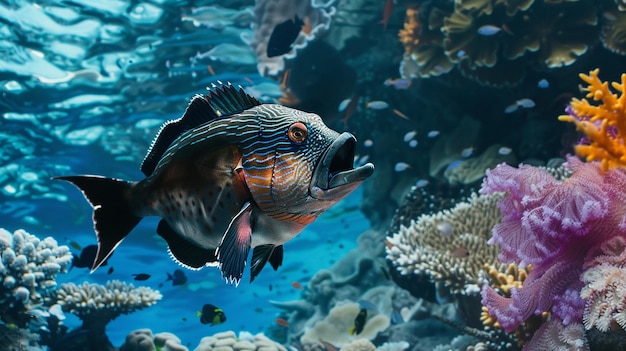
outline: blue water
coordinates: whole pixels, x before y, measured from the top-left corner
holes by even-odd
[[[139,328],[149,328],[155,333],[168,331],[177,335],[184,344],[190,343],[193,349],[202,337],[226,330],[244,330],[254,333],[263,332],[268,326],[272,326],[280,310],[270,304],[269,300],[288,301],[300,298],[300,291],[292,287],[291,283],[297,281],[304,286],[318,270],[328,268],[340,257],[355,247],[357,236],[369,227],[369,222],[359,211],[349,211],[337,217],[346,207],[351,208],[359,204],[362,193],[357,191],[323,215],[294,239],[285,244],[284,265],[274,272],[268,265],[251,284],[247,270],[238,287],[226,284],[216,268],[208,267],[197,271],[185,270],[188,281],[184,286],[173,286],[171,282],[166,282],[166,274],[180,267],[168,257],[164,241],[156,235],[155,230],[158,220],[151,218],[144,219],[122,243],[108,261],[108,266],[101,267],[92,274],[85,268],[74,268],[67,274],[62,274],[57,278],[58,283],[88,281],[94,283],[105,284],[107,280],[116,279],[132,283],[136,286],[147,286],[160,291],[163,297],[156,305],[127,315],[122,315],[108,325],[107,334],[114,345],[120,346],[129,332]],[[67,227],[60,235],[58,231],[52,235],[62,244],[66,238],[83,245],[95,243],[95,236],[92,232],[90,221],[85,221],[79,225]],[[225,312],[228,321],[218,326],[201,325],[196,314],[206,302],[221,307]],[[152,276],[146,281],[134,281],[131,274],[146,273]],[[69,319],[64,323],[71,327],[80,327],[80,321],[68,314]],[[109,267],[114,267],[113,274],[107,274]]]

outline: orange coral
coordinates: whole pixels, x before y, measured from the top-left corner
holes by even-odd
[[[558,120],[575,123],[578,130],[584,133],[588,142],[575,146],[575,152],[588,161],[601,161],[603,170],[626,166],[626,145],[625,141],[626,133],[626,74],[621,74],[621,84],[613,81],[610,86],[621,95],[619,96],[611,91],[608,82],[602,82],[598,77],[599,69],[595,69],[587,75],[580,74],[581,79],[589,85],[582,89],[588,92],[585,99],[572,99],[570,106],[571,110],[570,114],[560,116]],[[598,105],[593,105],[586,99],[592,99],[601,103]]]
[[[408,54],[415,50],[420,41],[420,23],[418,18],[419,16],[419,10],[415,8],[407,8],[406,13],[405,20],[403,29],[399,30],[398,36],[401,42],[405,48],[405,52]]]

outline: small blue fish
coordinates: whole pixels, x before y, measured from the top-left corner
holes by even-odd
[[[187,282],[187,278],[184,272],[185,271],[179,270],[181,269],[176,269],[172,274],[168,273],[167,274],[167,280],[165,281],[172,281],[172,285],[175,286],[182,285],[186,283]]]
[[[380,110],[388,108],[389,104],[383,101],[371,101],[367,103],[366,102],[366,107],[372,109],[376,110]]]
[[[549,87],[549,83],[546,79],[542,79],[537,83],[538,87],[544,89]]]
[[[440,133],[440,132],[436,130],[432,130],[427,133],[427,137],[429,138],[433,138],[437,137]]]
[[[395,164],[394,169],[397,172],[401,172],[406,170],[406,169],[410,168],[410,165],[407,163],[403,162],[399,162]]]
[[[134,280],[140,281],[144,281],[149,279],[152,276],[149,274],[144,273],[141,273],[137,274],[132,274],[134,278]]]
[[[478,34],[484,36],[490,36],[494,35],[498,33],[502,30],[502,28],[494,25],[484,25],[480,27],[479,27],[477,31]]]
[[[407,89],[411,86],[412,82],[411,79],[401,79],[403,78],[393,79],[390,78],[385,80],[384,85],[387,86],[392,86],[397,90],[402,90]]]

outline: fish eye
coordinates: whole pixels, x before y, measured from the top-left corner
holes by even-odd
[[[292,142],[299,143],[301,143],[305,141],[308,135],[308,130],[305,124],[300,122],[296,122],[289,127],[287,134],[289,138]]]

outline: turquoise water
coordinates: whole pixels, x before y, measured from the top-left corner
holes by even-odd
[[[60,245],[95,245],[91,207],[75,187],[51,177],[88,174],[131,180],[144,179],[139,167],[162,123],[182,116],[192,96],[205,93],[214,82],[230,82],[264,103],[276,103],[319,114],[330,129],[356,135],[354,164],[375,163],[375,173],[354,192],[285,244],[284,264],[276,271],[266,267],[252,284],[247,269],[239,287],[225,283],[216,267],[185,271],[188,283],[174,287],[166,275],[181,267],[168,257],[165,243],[156,233],[158,218],[145,218],[120,245],[105,266],[90,274],[87,268],[76,268],[57,277],[57,283],[103,283],[114,279],[159,290],[164,297],[153,306],[116,318],[105,330],[114,347],[120,346],[129,332],[141,328],[174,333],[193,351],[202,337],[226,330],[274,334],[277,317],[290,317],[269,302],[301,300],[311,277],[342,259],[355,248],[359,235],[372,228],[365,240],[375,248],[348,257],[351,265],[357,257],[376,262],[361,279],[332,290],[332,303],[352,303],[378,286],[398,292],[385,314],[392,324],[372,340],[378,348],[388,341],[410,341],[411,351],[432,350],[437,344],[456,351],[482,340],[502,348],[516,350],[517,337],[494,331],[451,347],[451,339],[460,333],[471,334],[465,325],[484,331],[479,314],[479,289],[474,284],[453,297],[445,284],[434,285],[430,276],[393,274],[394,262],[386,258],[385,235],[423,214],[448,209],[480,187],[486,170],[504,162],[514,166],[523,163],[542,166],[559,164],[581,137],[572,124],[557,120],[572,99],[585,97],[579,74],[599,68],[602,81],[618,82],[625,69],[624,8],[615,0],[548,1],[382,0],[224,0],[0,0],[0,227],[12,232],[21,228],[39,237],[53,236]],[[276,57],[267,57],[267,45],[274,29],[297,15],[305,23],[289,51]],[[197,314],[205,303],[223,308],[227,321],[217,326],[202,325]],[[313,325],[328,315],[328,310],[294,317],[296,327]],[[453,259],[482,258],[457,244],[442,250]],[[416,320],[404,320],[401,313],[419,304],[428,304]],[[78,318],[67,312],[64,324],[71,329],[81,326]],[[444,318],[428,318],[440,305],[449,306]],[[0,310],[14,297],[0,290]],[[149,280],[135,281],[132,274],[150,274]],[[386,267],[392,270],[390,279],[382,277]],[[294,288],[294,281],[306,287],[304,291]],[[347,326],[340,336],[350,338]]]
[[[306,228],[299,236],[285,244],[284,264],[276,271],[266,267],[252,284],[247,271],[238,287],[226,284],[217,268],[208,267],[198,271],[184,270],[189,282],[182,286],[172,286],[171,281],[166,282],[166,272],[172,273],[179,266],[167,256],[165,244],[155,233],[157,221],[151,218],[144,219],[116,250],[105,266],[90,274],[87,268],[74,268],[67,274],[61,274],[58,278],[58,283],[88,281],[94,283],[105,284],[107,280],[116,279],[129,282],[136,286],[147,286],[160,291],[164,298],[155,305],[117,318],[108,325],[107,333],[113,345],[121,345],[129,332],[139,328],[149,328],[155,333],[167,331],[176,334],[184,344],[190,343],[193,349],[202,337],[226,330],[244,330],[255,334],[274,324],[280,310],[270,304],[268,300],[287,301],[299,299],[301,291],[292,287],[291,282],[300,282],[304,287],[317,271],[331,267],[336,260],[355,247],[358,235],[369,228],[369,222],[359,211],[350,210],[342,215],[344,208],[353,209],[359,202],[362,194],[358,190]],[[95,243],[95,236],[91,232],[91,223],[86,223],[54,235],[62,244],[65,237],[84,245]],[[222,307],[227,317],[226,323],[216,326],[202,325],[196,313],[207,303]],[[132,274],[145,273],[152,275],[147,281],[133,281]],[[79,327],[81,322],[67,313],[68,320],[64,323],[71,327]],[[112,274],[107,274],[109,267],[115,268]]]

